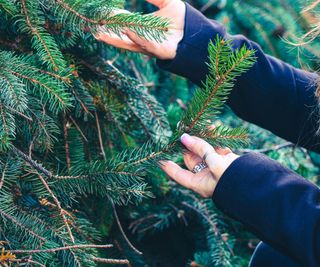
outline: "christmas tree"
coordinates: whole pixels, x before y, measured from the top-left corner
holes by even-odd
[[[224,226],[213,211],[211,202],[202,200],[190,192],[170,183],[159,170],[159,160],[176,158],[182,148],[178,138],[185,132],[200,136],[215,146],[237,147],[247,142],[247,135],[242,128],[231,129],[225,126],[209,129],[210,121],[219,114],[236,78],[251,67],[254,62],[254,52],[244,47],[236,51],[232,51],[230,42],[214,36],[208,48],[210,71],[203,88],[199,88],[179,116],[177,127],[169,123],[165,109],[160,100],[150,94],[158,77],[144,57],[123,53],[96,41],[93,36],[98,31],[120,35],[123,29],[130,29],[142,37],[160,42],[165,38],[170,23],[163,18],[119,11],[123,6],[122,1],[104,0],[81,1],[69,0],[24,0],[0,1],[1,36],[0,45],[0,79],[1,83],[0,104],[0,241],[1,250],[0,261],[1,266],[19,265],[42,266],[94,266],[101,264],[145,265],[147,260],[129,241],[122,226],[122,218],[131,219],[131,231],[141,234],[149,230],[165,228],[176,218],[187,223],[186,217],[198,212],[209,246],[195,256],[207,258],[213,264],[233,266],[232,238],[225,236]]]

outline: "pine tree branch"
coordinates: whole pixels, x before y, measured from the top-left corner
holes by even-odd
[[[2,103],[0,101],[0,110],[3,126],[4,130],[7,136],[9,136],[10,135],[8,127],[6,121],[5,114],[4,112]]]
[[[27,69],[39,72],[40,73],[48,75],[67,84],[71,84],[71,79],[68,77],[64,77],[56,73],[51,72],[46,70],[40,69],[32,66],[20,65],[19,67],[23,69]]]
[[[73,244],[74,242],[75,244],[75,240],[69,224],[68,220],[65,215],[65,213],[64,213],[60,203],[58,199],[53,192],[43,177],[39,174],[38,173],[38,177],[48,192],[51,196],[58,209],[60,215],[64,223],[70,238]]]
[[[11,73],[17,76],[27,80],[34,84],[38,84],[39,86],[43,87],[50,92],[50,94],[54,95],[59,101],[62,105],[63,106],[67,106],[67,103],[51,88],[47,85],[43,83],[35,78],[24,75],[12,70],[9,70]]]
[[[217,237],[220,235],[218,228],[216,224],[210,220],[210,218],[198,209],[195,207],[184,201],[184,202],[180,203],[183,205],[191,209],[196,212],[200,215],[209,223],[212,228],[214,232]]]
[[[237,61],[220,77],[218,77],[219,79],[214,88],[212,88],[212,90],[210,94],[204,103],[202,107],[195,117],[190,123],[188,127],[187,125],[187,130],[189,131],[195,126],[199,119],[204,113],[208,106],[211,102],[213,98],[222,84],[227,80],[231,72],[237,68],[240,64],[252,55],[252,51],[248,50],[246,52],[239,61]],[[221,42],[225,42],[222,38]]]
[[[108,118],[109,117],[111,121],[113,121],[116,126],[119,130],[125,142],[128,147],[130,146],[130,144],[125,132],[122,127],[119,121],[113,113],[113,111],[106,105],[104,105],[105,109],[105,110],[108,114]]]
[[[123,259],[110,259],[102,258],[92,257],[93,261],[101,263],[113,264],[117,264],[120,265],[125,264],[129,265],[130,264],[129,260]]]
[[[0,215],[1,215],[11,221],[12,221],[13,224],[18,226],[23,229],[31,235],[39,239],[44,242],[47,240],[43,237],[34,232],[33,230],[27,227],[14,218],[14,217],[0,209]]]
[[[31,259],[13,259],[9,260],[10,262],[19,263],[19,267],[20,266],[26,265],[33,264],[30,266],[37,265],[41,267],[46,267],[45,265],[39,262],[35,261]]]
[[[53,178],[54,176],[52,173],[43,167],[35,161],[20,150],[14,146],[11,146],[11,149],[16,155],[20,157],[25,161],[32,167],[49,178]]]
[[[81,106],[85,112],[86,113],[92,116],[92,114],[89,110],[88,108],[81,99],[78,94],[73,88],[72,86],[71,89],[71,90],[74,95],[79,102]]]
[[[8,86],[7,89],[8,87],[11,92],[16,102],[16,103],[20,103],[19,97],[17,95],[14,89],[14,87],[8,79],[8,78],[0,74],[0,77],[4,80],[5,80]]]
[[[68,11],[72,13],[76,16],[80,18],[80,19],[90,23],[95,24],[102,25],[101,22],[87,17],[81,14],[75,10],[71,8],[68,4],[61,0],[55,0],[58,4]]]
[[[60,251],[75,249],[80,249],[99,248],[112,248],[113,246],[112,244],[102,245],[88,244],[87,246],[86,244],[82,245],[81,244],[79,245],[74,245],[62,247],[54,248],[50,249],[46,249],[26,250],[7,250],[10,252],[14,254],[27,254],[46,253],[54,253]]]
[[[45,126],[42,122],[38,115],[35,113],[34,112],[31,108],[28,108],[28,109],[32,114],[36,120],[38,124],[45,134],[48,139],[50,139],[50,135],[47,130]]]
[[[8,110],[10,110],[10,112],[15,113],[20,116],[27,120],[27,121],[32,122],[33,122],[33,119],[22,113],[10,107],[7,107]]]
[[[22,6],[22,11],[25,15],[26,21],[30,29],[32,34],[36,36],[41,43],[46,52],[50,62],[51,62],[52,65],[54,70],[58,72],[59,68],[54,59],[45,41],[44,41],[36,27],[34,27],[28,14],[28,12],[26,4],[26,0],[21,0]]]

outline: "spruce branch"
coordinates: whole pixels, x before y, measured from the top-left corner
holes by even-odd
[[[46,267],[45,265],[39,262],[33,260],[29,258],[30,259],[12,259],[8,261],[15,263],[18,263],[22,265],[29,264],[36,265],[42,267]]]
[[[64,223],[67,230],[72,243],[75,243],[75,239],[74,237],[71,229],[67,218],[65,215],[65,213],[61,206],[60,202],[51,189],[48,184],[43,177],[39,174],[38,173],[38,177],[52,198],[58,209],[60,215]]]
[[[46,240],[45,238],[36,233],[30,228],[26,226],[18,220],[13,216],[0,209],[0,215],[5,218],[9,220],[15,225],[19,227],[25,231],[32,236],[33,236],[42,241],[45,242]]]
[[[125,264],[129,265],[130,264],[129,260],[123,259],[110,259],[102,258],[92,257],[93,261],[100,263],[104,263],[117,265],[121,265]]]
[[[81,244],[77,245],[74,245],[62,247],[55,248],[49,249],[44,249],[26,250],[6,250],[9,252],[15,254],[27,254],[46,253],[54,253],[60,251],[68,250],[75,249],[73,250],[80,249],[99,248],[111,248],[114,246],[111,244],[104,245],[86,244]]]
[[[85,21],[89,23],[95,24],[99,24],[100,26],[101,22],[98,20],[92,19],[83,15],[78,12],[65,2],[61,0],[55,0],[61,7],[70,12],[81,19],[81,20]]]
[[[162,41],[165,37],[165,35],[169,28],[169,22],[165,19],[151,15],[142,15],[138,13],[131,13],[126,11],[115,15],[119,10],[113,7],[103,6],[90,11],[90,16],[87,15],[88,11],[89,3],[85,3],[73,1],[68,1],[54,0],[51,8],[54,9],[56,5],[60,6],[54,10],[58,16],[57,11],[61,11],[63,15],[60,17],[62,22],[71,22],[75,26],[82,30],[86,27],[89,27],[94,34],[101,31],[108,34],[115,33],[121,36],[121,30],[126,28],[135,32],[141,37],[158,41]]]
[[[22,113],[27,109],[27,105],[28,101],[26,95],[26,91],[23,84],[19,83],[18,79],[14,76],[9,74],[10,73],[6,73],[6,75],[2,74],[0,74],[0,86],[2,90],[0,98],[6,106],[12,108],[18,112]]]
[[[17,76],[27,80],[34,84],[39,86],[42,90],[42,88],[46,90],[49,94],[53,96],[52,98],[54,98],[52,103],[50,103],[51,110],[56,110],[53,108],[57,103],[57,106],[59,106],[62,108],[64,108],[68,106],[69,104],[66,99],[68,99],[64,96],[62,96],[57,92],[56,92],[54,88],[52,88],[43,82],[33,77],[30,77],[28,76],[15,71],[11,71],[11,73]],[[58,111],[59,111],[59,109],[55,109]]]
[[[55,176],[50,172],[50,171],[46,169],[40,164],[35,161],[30,157],[14,146],[11,146],[11,151],[18,156],[28,163],[29,163],[29,165],[40,173],[44,174],[46,177],[51,178]]]
[[[64,68],[66,64],[60,51],[57,45],[51,35],[46,32],[42,26],[44,24],[44,20],[43,15],[40,10],[39,6],[35,4],[35,0],[27,3],[27,0],[21,0],[21,8],[24,15],[27,28],[22,24],[20,29],[25,33],[29,27],[29,32],[35,37],[33,40],[33,47],[36,49],[37,53],[44,62],[48,63],[48,66],[52,68],[57,73],[61,67]],[[29,13],[29,9],[30,7],[30,12],[34,13]]]
[[[230,55],[230,43],[219,37],[217,37],[214,43],[210,41],[208,50],[210,62],[209,69],[209,75],[207,76],[206,81],[202,90],[198,90],[195,95],[182,121],[184,123],[186,132],[191,132],[194,127],[199,123],[201,127],[204,126],[201,122],[202,122],[206,119],[219,111],[226,100],[226,97],[230,92],[233,87],[233,83],[236,78],[250,68],[255,63],[254,51],[247,49],[244,47]],[[231,58],[227,58],[229,54]]]
[[[10,0],[9,1],[7,0],[0,0],[0,9],[2,9],[6,11],[6,13],[7,13],[11,16],[13,16],[17,14],[18,12],[18,10],[14,2]]]
[[[147,142],[141,149],[131,153],[131,158],[127,162],[128,167],[142,167],[146,168],[155,164],[159,165],[158,161],[172,157],[181,147],[179,138],[183,132],[187,132],[205,139],[214,146],[222,146],[237,147],[247,143],[248,137],[244,129],[240,128],[232,129],[225,127],[218,127],[214,129],[210,129],[208,123],[218,114],[226,100],[234,85],[235,79],[248,70],[255,63],[254,51],[246,48],[245,46],[232,52],[230,41],[226,41],[217,35],[215,42],[210,42],[208,49],[209,55],[209,73],[203,86],[196,91],[175,132],[170,142],[164,145],[156,145],[151,142]],[[132,157],[133,153],[137,157]]]

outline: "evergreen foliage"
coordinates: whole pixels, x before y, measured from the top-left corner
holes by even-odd
[[[125,235],[119,220],[114,203],[121,205],[135,204],[154,195],[156,188],[168,189],[163,177],[158,181],[159,172],[156,167],[160,159],[172,158],[181,148],[179,137],[184,132],[199,135],[214,145],[235,147],[244,143],[248,137],[243,129],[230,129],[223,125],[213,130],[208,128],[208,119],[218,115],[236,78],[254,63],[254,52],[244,47],[232,53],[230,43],[218,38],[209,45],[210,61],[210,73],[203,88],[198,89],[173,134],[164,109],[157,99],[148,92],[148,85],[136,69],[145,61],[139,57],[129,59],[132,67],[122,71],[118,68],[128,61],[129,56],[97,42],[92,36],[98,30],[119,34],[123,28],[129,28],[145,38],[162,41],[169,25],[167,21],[150,15],[145,16],[133,13],[118,13],[118,9],[124,5],[121,1],[110,0],[74,1],[13,0],[0,2],[1,37],[0,46],[0,215],[1,265],[80,266],[95,266],[99,263],[126,264],[134,258],[127,253],[118,256],[121,260],[110,258],[113,254],[103,250],[117,251],[110,244],[104,245],[106,236],[111,236],[113,232],[100,232],[91,213],[95,210],[87,204],[92,200],[112,209],[120,232],[131,250],[139,255]],[[212,232],[211,224],[216,224],[214,213],[200,219],[208,226],[207,235],[212,264],[231,264],[229,246],[217,232]],[[191,211],[206,211],[212,204],[198,200],[193,194],[185,192],[185,207]],[[174,189],[171,194],[182,194],[180,189]],[[222,247],[226,253],[221,254]]]
[[[254,63],[253,51],[243,48],[233,54],[229,43],[217,37],[209,46],[209,60],[210,72],[205,83],[190,97],[193,86],[181,78],[155,71],[153,62],[145,57],[121,52],[95,41],[92,35],[99,31],[119,34],[123,28],[129,28],[145,38],[161,41],[170,25],[166,20],[134,13],[121,13],[124,3],[119,0],[12,0],[0,1],[0,243],[0,265],[55,266],[91,266],[112,264],[129,266],[247,266],[249,257],[258,241],[241,226],[220,213],[210,200],[204,200],[167,179],[157,166],[160,159],[174,159],[181,162],[179,137],[184,132],[200,136],[215,146],[230,146],[243,154],[249,150],[239,148],[247,142],[250,133],[250,149],[265,153],[313,181],[318,182],[316,175],[319,165],[319,157],[282,140],[265,131],[236,119],[222,108],[235,79]],[[310,12],[299,15],[301,4],[299,0],[262,2],[249,0],[213,1],[191,1],[208,16],[222,21],[232,33],[243,33],[260,44],[267,52],[295,65],[317,67],[313,58],[319,50],[317,42],[308,44],[298,58],[296,51],[285,46],[283,40],[303,35],[314,15]],[[126,5],[138,10],[152,11],[144,1],[127,1]],[[208,127],[213,123],[219,126],[219,119],[224,124],[213,129]],[[142,251],[143,255],[129,242],[128,237]]]

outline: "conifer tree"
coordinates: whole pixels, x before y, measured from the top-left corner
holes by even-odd
[[[181,118],[176,129],[172,129],[162,106],[154,96],[148,92],[148,87],[139,71],[145,62],[142,57],[125,54],[97,42],[92,35],[98,30],[119,34],[123,28],[129,28],[144,38],[153,39],[161,43],[170,24],[166,20],[148,15],[117,12],[123,5],[122,1],[106,0],[76,1],[71,0],[13,0],[0,2],[0,87],[0,243],[1,249],[0,264],[4,266],[16,265],[65,266],[95,266],[99,263],[124,264],[135,261],[135,257],[124,253],[118,258],[105,257],[115,244],[104,242],[111,232],[105,233],[99,229],[87,206],[90,201],[98,201],[106,210],[113,211],[113,217],[131,250],[140,256],[140,252],[135,249],[125,235],[118,218],[116,205],[120,205],[123,210],[130,203],[138,203],[154,195],[152,188],[160,188],[165,184],[163,180],[157,181],[157,167],[161,159],[173,158],[182,148],[177,138],[185,131],[199,136],[216,146],[238,146],[246,142],[247,136],[243,129],[230,129],[224,126],[213,129],[208,128],[208,120],[218,115],[237,77],[250,68],[254,61],[253,51],[243,48],[233,52],[229,42],[219,38],[209,45],[210,74],[202,88],[198,89]],[[208,212],[207,203],[201,201],[194,195],[177,188],[170,193],[177,203],[179,195],[184,195],[183,205],[192,212],[202,210],[209,214],[203,218],[208,226],[208,236],[213,242],[208,252],[212,264],[231,265],[230,245],[217,230],[214,214]],[[142,224],[133,223],[132,227],[136,229]],[[143,71],[152,73],[146,65]],[[131,68],[123,68],[130,61]]]

